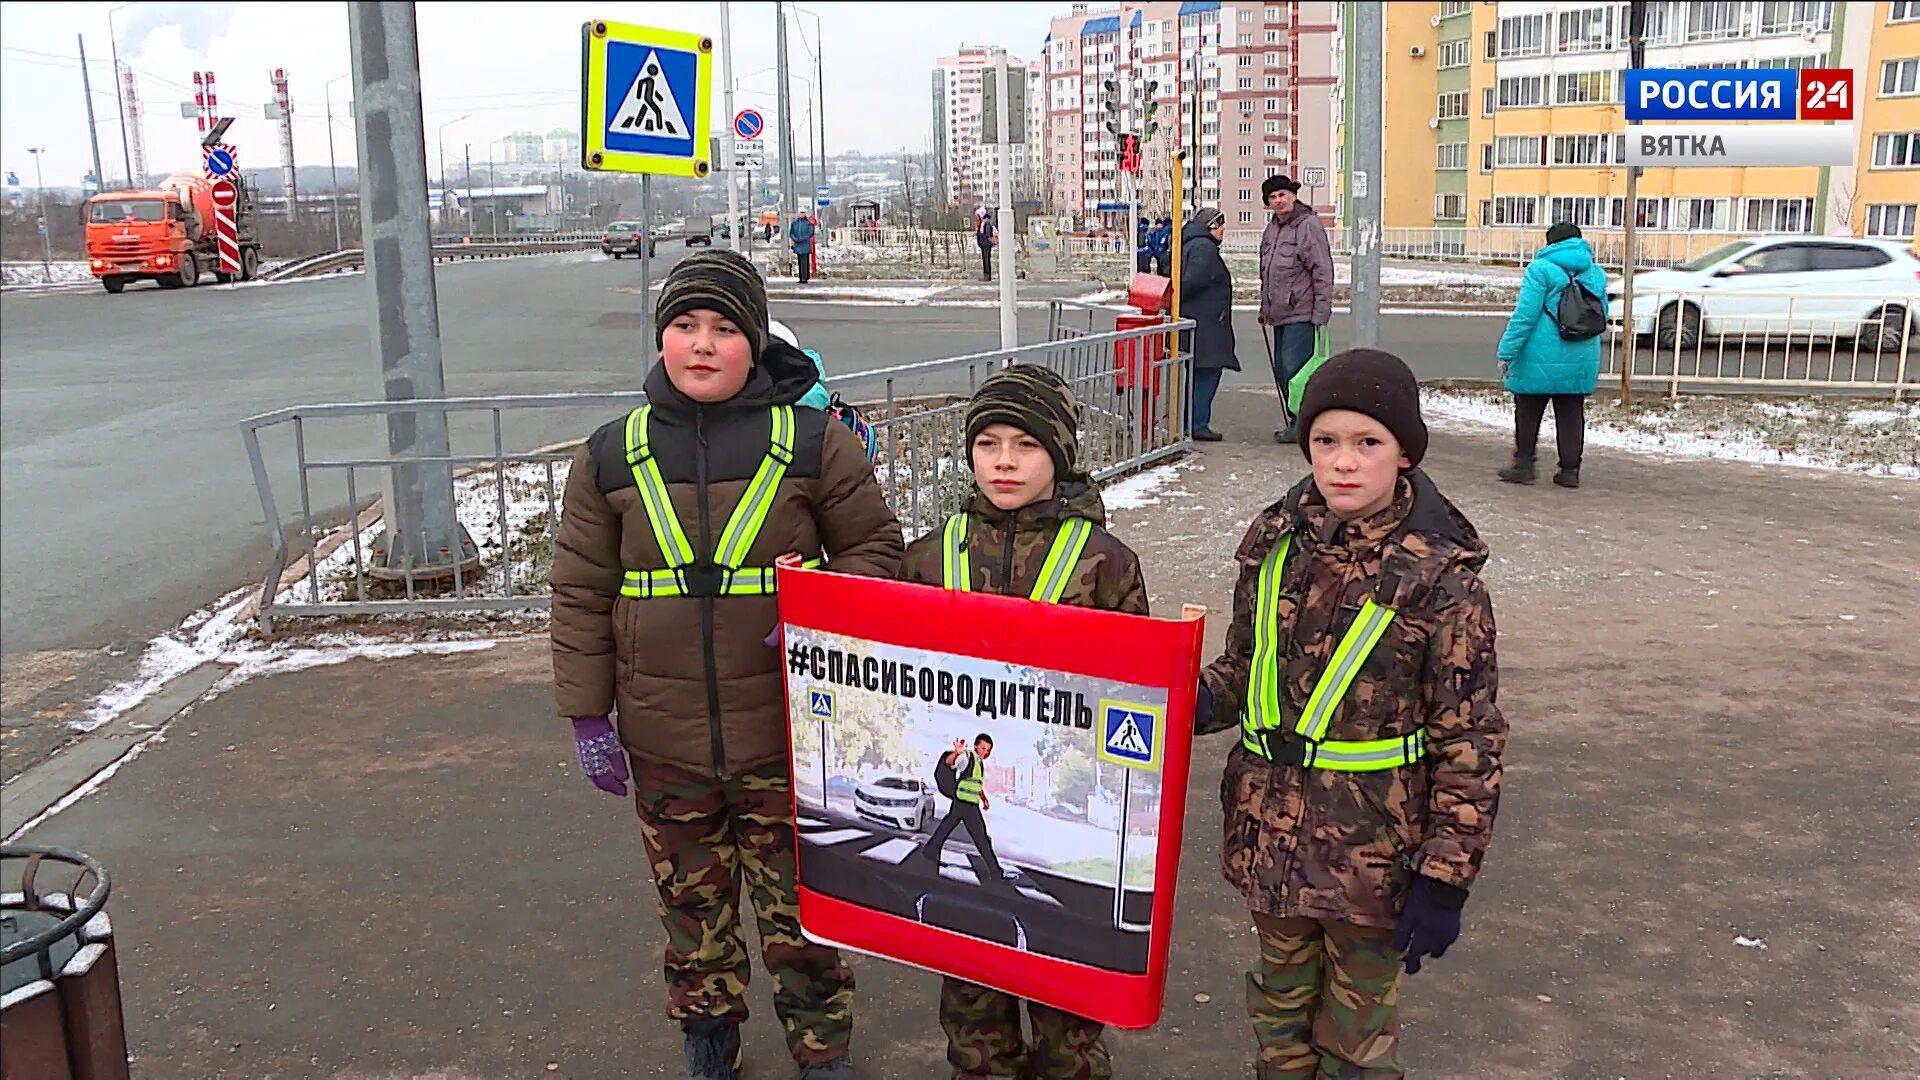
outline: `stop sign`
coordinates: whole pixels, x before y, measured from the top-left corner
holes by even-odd
[[[211,200],[218,209],[232,209],[237,200],[237,191],[231,183],[224,181],[220,181],[211,186]]]

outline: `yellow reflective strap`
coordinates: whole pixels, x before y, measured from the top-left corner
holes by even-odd
[[[651,407],[649,403],[632,411],[627,420],[625,438],[627,458],[644,511],[661,553],[670,568],[690,566],[696,558],[672,507],[665,482],[650,452],[649,427]]]
[[[685,587],[677,572],[670,570],[626,571],[620,594],[632,598],[643,599],[686,595]],[[774,567],[740,569],[733,572],[721,589],[722,596],[766,596],[775,594],[777,577]],[[802,561],[802,568],[813,569],[826,564],[824,559],[817,558]]]
[[[963,512],[950,515],[943,530],[942,553],[942,582],[945,589],[960,591],[971,591],[971,578],[970,557],[966,548],[966,537],[969,519],[967,514]]]
[[[1308,700],[1294,731],[1313,743],[1323,740],[1334,711],[1346,695],[1358,671],[1385,633],[1396,614],[1393,609],[1382,607],[1369,598],[1339,643]]]
[[[1379,771],[1414,764],[1423,758],[1426,750],[1423,733],[1415,733],[1407,737],[1359,741],[1330,741],[1308,744],[1306,766],[1334,771]]]
[[[767,454],[724,528],[715,553],[715,563],[734,571],[743,564],[768,516],[778,487],[792,459],[794,420],[791,406],[777,406],[771,412],[771,444]]]
[[[1092,524],[1084,519],[1074,518],[1063,523],[1056,533],[1035,585],[1030,593],[1030,599],[1046,603],[1060,603],[1071,575],[1091,535]]]
[[[1248,700],[1243,709],[1243,746],[1262,756],[1268,756],[1259,732],[1282,727],[1281,694],[1280,636],[1277,613],[1285,564],[1290,548],[1291,536],[1285,533],[1260,566],[1254,614],[1254,642]]]

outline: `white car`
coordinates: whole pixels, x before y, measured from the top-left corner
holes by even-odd
[[[861,783],[854,792],[855,811],[859,816],[886,825],[911,832],[922,832],[930,829],[936,817],[935,790],[931,784],[918,778],[888,774]]]
[[[1631,331],[1636,335],[1651,334],[1661,348],[1695,348],[1704,337],[1857,340],[1860,351],[1898,352],[1920,322],[1920,258],[1904,243],[1889,240],[1792,235],[1751,238],[1728,243],[1673,269],[1637,272]],[[1622,287],[1617,277],[1609,277],[1609,320],[1620,320]]]

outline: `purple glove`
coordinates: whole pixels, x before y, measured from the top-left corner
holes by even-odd
[[[595,786],[611,795],[623,796],[627,794],[626,782],[629,777],[629,768],[623,749],[608,716],[572,717],[572,722],[578,758],[586,776]]]
[[[782,647],[783,635],[783,624],[776,623],[770,632],[764,639],[764,643],[768,648],[777,650]]]
[[[1461,910],[1467,896],[1467,890],[1423,876],[1415,876],[1400,919],[1392,947],[1405,955],[1405,969],[1408,974],[1419,973],[1423,959],[1441,957],[1458,938],[1461,928]]]

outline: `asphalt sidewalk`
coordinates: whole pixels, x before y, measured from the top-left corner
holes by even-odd
[[[1457,947],[1403,987],[1407,1063],[1421,1075],[1489,1078],[1907,1076],[1920,1056],[1920,910],[1911,891],[1920,849],[1911,609],[1920,562],[1913,483],[1763,467],[1592,453],[1580,492],[1494,483],[1503,445],[1490,435],[1439,431],[1427,465],[1495,550],[1487,575],[1500,619],[1504,707],[1514,727],[1499,828]],[[127,1023],[138,1077],[337,1078],[623,1077],[673,1075],[679,1040],[662,1016],[661,931],[632,809],[581,780],[564,724],[553,718],[544,638],[467,654],[352,662],[257,680],[195,705],[106,784],[28,834],[29,841],[81,847],[110,867]],[[1155,1030],[1111,1035],[1120,1077],[1242,1077],[1253,1049],[1240,1002],[1254,943],[1244,911],[1218,874],[1220,736],[1197,749],[1165,1015]],[[1215,413],[1232,441],[1207,447],[1115,527],[1143,556],[1156,610],[1206,603],[1212,646],[1224,633],[1232,551],[1245,522],[1305,469],[1297,448],[1273,445],[1270,394],[1225,393]],[[931,975],[858,958],[856,1056],[868,1078],[944,1076]],[[747,1033],[750,1076],[791,1076],[760,972]]]

